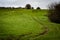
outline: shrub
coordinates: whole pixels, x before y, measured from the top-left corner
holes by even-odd
[[[34,7],[31,8],[34,9]]]
[[[56,23],[60,23],[60,3],[54,3],[49,6],[48,17],[51,22]]]
[[[30,4],[26,4],[25,8],[27,9],[31,9],[31,5]]]
[[[38,9],[40,9],[40,7],[35,8]]]

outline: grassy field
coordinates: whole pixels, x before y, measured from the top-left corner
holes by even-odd
[[[6,40],[12,40],[10,39],[17,40],[60,40],[60,24],[52,23],[48,20],[48,18],[46,14],[47,14],[47,10],[40,10],[26,9],[0,9],[0,40],[3,40],[1,39]]]

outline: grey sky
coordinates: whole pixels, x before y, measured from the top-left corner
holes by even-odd
[[[40,6],[39,7],[43,8],[47,8],[48,4],[50,4],[54,2],[59,2],[60,0],[0,0],[0,6],[11,7],[9,6],[14,7],[18,7],[19,6],[23,7],[27,4],[31,4],[31,6],[36,8],[36,7]]]

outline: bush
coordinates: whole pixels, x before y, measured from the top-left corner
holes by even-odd
[[[30,4],[26,4],[25,8],[27,9],[31,9],[31,5]]]
[[[40,9],[40,7],[35,8],[38,9]]]
[[[34,9],[34,7],[31,8]]]
[[[54,3],[49,6],[48,17],[51,22],[56,23],[60,23],[60,3]]]

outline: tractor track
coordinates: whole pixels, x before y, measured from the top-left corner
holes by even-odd
[[[48,33],[49,30],[47,26],[43,24],[41,20],[40,19],[36,17],[32,17],[33,19],[34,20],[40,24],[43,25],[43,26],[45,30],[44,31],[40,33],[35,35],[32,39],[35,39]]]
[[[18,38],[18,40],[19,40],[19,38],[22,38],[22,37],[28,37],[28,40],[33,40],[40,37],[40,36],[43,36],[48,33],[49,30],[48,27],[46,25],[44,25],[44,23],[38,17],[32,17],[32,19],[41,25],[43,25],[44,28],[44,31],[37,34],[33,36],[30,36],[29,38],[28,35],[31,35],[32,33],[24,34],[24,35],[20,35],[20,37]],[[31,38],[30,38],[31,37]],[[21,39],[20,40],[21,40]]]

